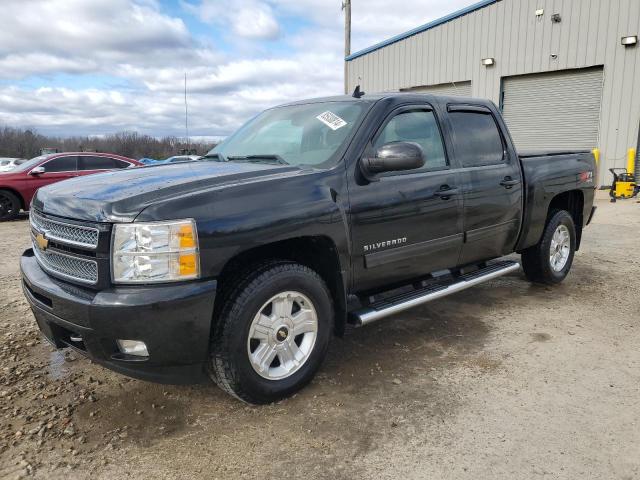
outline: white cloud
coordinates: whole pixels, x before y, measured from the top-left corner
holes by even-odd
[[[188,91],[193,94],[214,94],[240,90],[247,87],[266,86],[273,88],[291,83],[300,84],[311,90],[320,85],[325,92],[339,85],[342,79],[331,69],[323,68],[327,65],[341,64],[341,56],[334,54],[309,53],[293,55],[289,58],[257,59],[249,59],[233,61],[216,66],[203,66],[190,70],[188,74]],[[178,92],[183,90],[184,70],[168,67],[151,69],[128,67],[126,75],[131,78],[135,78],[144,83],[149,90],[160,92]]]
[[[183,21],[161,13],[156,3],[149,0],[57,0],[2,0],[2,16],[6,20],[0,30],[0,78],[16,78],[36,73],[84,73],[107,72],[115,65],[130,63],[146,65],[160,64],[169,57],[192,60],[194,43]]]
[[[124,130],[134,130],[153,135],[184,135],[183,69],[164,68],[159,70],[150,69],[128,70],[127,75],[144,83],[147,88],[133,91],[118,90],[54,88],[49,87],[32,90],[13,86],[0,88],[0,125],[35,127],[44,133],[71,134],[77,133],[98,134]],[[340,64],[340,57],[311,55],[282,60],[246,60],[217,67],[202,67],[191,72],[189,78],[189,117],[190,131],[197,135],[227,135],[256,113],[272,106],[307,97],[316,97],[339,92],[342,87],[342,78],[330,70],[318,69],[316,65]]]
[[[32,52],[25,54],[9,54],[4,57],[0,56],[0,78],[18,79],[33,74],[49,73],[53,72],[57,73],[80,74],[98,70],[99,66],[96,61],[88,58],[76,58],[59,56],[41,52]]]
[[[420,25],[441,17],[474,3],[474,0],[404,0],[400,1],[378,0],[370,0],[364,1],[352,0],[352,51],[359,50],[396,35],[412,29]],[[333,30],[338,39],[342,39],[343,31],[342,0],[331,1],[323,0],[267,0],[276,12],[299,14],[310,18],[319,25]]]
[[[197,5],[185,1],[181,3],[185,9],[197,15],[204,22],[219,26],[230,27],[231,33],[245,39],[256,40],[275,40],[280,34],[280,27],[269,4],[255,0],[235,0],[232,6],[219,0],[202,0]]]
[[[233,58],[189,32],[183,20],[168,15],[155,0],[0,0],[3,18],[8,19],[0,30],[0,81],[0,125],[34,127],[45,133],[67,135],[80,133],[98,135],[123,130],[134,130],[155,135],[182,135],[184,130],[183,77],[188,71],[190,131],[199,136],[226,135],[263,108],[298,99],[342,93],[343,84],[343,24],[340,0],[182,0],[184,9],[225,34],[235,50]],[[353,1],[353,52],[469,4],[473,0],[406,0],[397,4],[383,0]],[[16,82],[33,75],[45,75],[54,73],[111,75],[118,78],[124,86],[107,88],[51,87],[34,88]],[[287,31],[295,17],[303,18],[305,27]],[[272,48],[277,38],[277,53]]]

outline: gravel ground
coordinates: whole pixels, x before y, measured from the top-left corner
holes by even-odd
[[[0,478],[267,478],[422,478],[453,479],[576,478],[640,479],[640,256],[636,253],[640,247],[640,205],[632,201],[610,204],[600,195],[598,214],[586,233],[569,279],[555,288],[530,285],[519,272],[361,329],[333,342],[328,359],[314,383],[293,398],[266,407],[251,407],[232,399],[213,386],[162,386],[122,377],[71,353],[55,351],[40,338],[20,287],[18,257],[29,241],[26,217],[0,226]]]

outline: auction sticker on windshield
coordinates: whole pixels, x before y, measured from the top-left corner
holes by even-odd
[[[315,117],[334,131],[348,124],[341,118],[330,111],[325,111],[325,112]]]

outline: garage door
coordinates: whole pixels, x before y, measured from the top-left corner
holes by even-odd
[[[403,91],[408,91],[418,93],[428,93],[436,95],[459,96],[472,96],[471,91],[471,81],[464,81],[460,82],[455,82],[444,84],[414,87],[400,90]]]
[[[542,149],[590,149],[598,146],[600,110],[603,80],[603,68],[594,68],[510,77],[503,79],[503,90],[502,105],[504,118],[510,130],[517,148],[521,150]]]

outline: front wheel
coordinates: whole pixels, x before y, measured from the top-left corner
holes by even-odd
[[[8,191],[2,190],[0,192],[0,221],[5,221],[14,219],[18,214],[20,210],[20,200],[12,193]]]
[[[522,252],[522,264],[524,272],[528,279],[536,283],[551,284],[557,284],[564,280],[571,269],[576,247],[576,236],[575,227],[572,216],[566,211],[559,210],[552,213],[546,225],[540,242]]]
[[[305,266],[291,262],[270,262],[262,266],[236,285],[226,298],[215,327],[211,344],[209,372],[212,378],[223,390],[244,401],[257,404],[270,403],[291,395],[307,384],[312,379],[325,356],[333,327],[334,317],[331,296],[324,282],[317,273]]]

